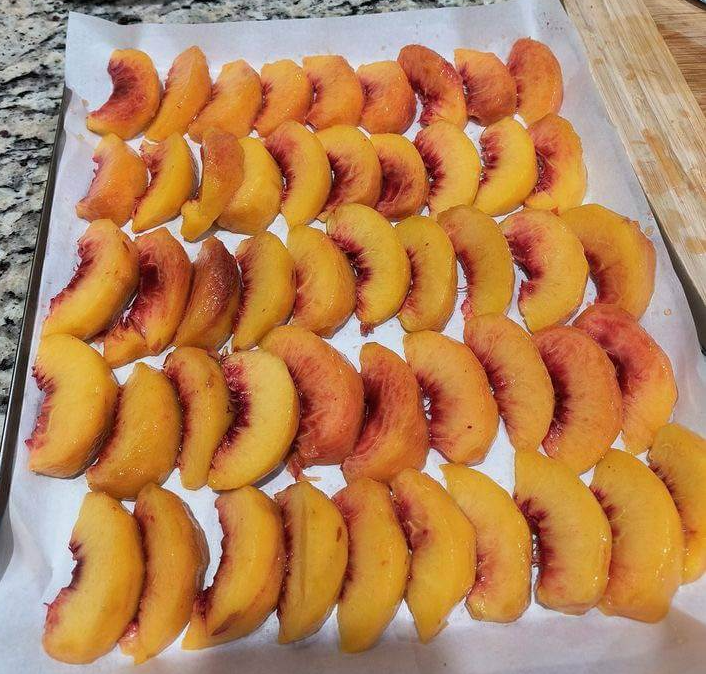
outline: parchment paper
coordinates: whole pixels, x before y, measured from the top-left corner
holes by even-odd
[[[586,55],[558,0],[512,0],[489,6],[310,20],[226,23],[215,25],[119,25],[77,14],[70,15],[67,45],[66,84],[72,90],[54,200],[32,355],[33,361],[39,328],[50,299],[67,283],[76,262],[76,241],[87,225],[75,217],[74,204],[85,194],[92,174],[91,154],[99,139],[85,130],[85,113],[103,103],[111,88],[105,68],[112,49],[134,47],[150,53],[163,79],[174,57],[193,43],[201,46],[208,58],[214,79],[225,62],[243,57],[257,70],[267,61],[322,53],[342,53],[353,66],[381,59],[394,59],[402,45],[419,41],[451,59],[456,46],[493,51],[505,60],[515,38],[529,35],[550,45],[562,64],[565,81],[565,98],[561,113],[570,120],[582,138],[590,181],[586,202],[594,201],[639,220],[657,249],[656,292],[642,323],[669,353],[681,392],[674,417],[704,435],[706,378],[691,315],[645,198],[589,74]],[[604,671],[613,673],[703,672],[706,652],[706,579],[679,589],[668,618],[655,626],[604,616],[595,609],[579,618],[548,611],[533,603],[520,620],[507,626],[472,621],[461,605],[453,611],[447,628],[429,645],[418,644],[409,612],[404,605],[376,648],[356,657],[338,652],[336,622],[333,615],[317,635],[295,646],[276,645],[277,622],[274,615],[254,634],[238,642],[201,652],[182,652],[178,643],[139,669],[146,674],[162,672],[263,672],[366,671],[385,673],[441,672],[524,674]],[[0,672],[55,673],[80,670],[50,660],[40,647],[46,603],[68,582],[73,564],[66,545],[86,488],[85,478],[61,480],[33,475],[26,469],[27,453],[22,440],[30,435],[41,398],[33,381],[28,376],[9,506],[10,531],[5,517],[3,544],[11,549],[11,560],[0,582]],[[209,583],[220,556],[220,534],[210,489],[190,492],[181,489],[176,470],[165,485],[186,499],[207,534],[212,558],[207,579]],[[481,468],[511,492],[513,454],[501,422],[497,440]],[[353,318],[331,341],[357,365],[361,340],[358,323]],[[402,330],[396,320],[389,320],[369,337],[401,353]],[[85,670],[96,672],[128,672],[133,666],[117,649]],[[344,484],[337,466],[308,471],[322,478],[318,485],[330,495]],[[461,339],[461,294],[446,334]],[[284,471],[263,486],[271,495],[292,481]],[[232,252],[243,237],[220,231],[216,233]],[[439,455],[431,451],[426,469],[439,480]],[[281,215],[271,229],[283,238],[287,232]],[[184,243],[189,256],[194,259],[200,244]],[[128,365],[116,373],[122,383],[132,368]],[[515,295],[510,317],[520,322]],[[478,128],[469,123],[467,132],[477,141]],[[160,366],[162,356],[145,360]],[[178,234],[179,219],[168,226]],[[416,125],[407,134],[411,139],[419,129]],[[585,302],[595,296],[590,285]]]

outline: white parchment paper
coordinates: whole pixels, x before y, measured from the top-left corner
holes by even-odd
[[[71,92],[60,161],[31,358],[35,351],[39,328],[50,300],[69,280],[76,257],[76,241],[87,225],[75,217],[74,206],[87,190],[92,174],[91,154],[99,139],[85,130],[85,113],[103,103],[111,87],[105,68],[112,49],[134,47],[150,53],[163,79],[175,55],[194,43],[206,52],[214,79],[223,63],[242,57],[258,70],[265,62],[320,53],[342,53],[354,67],[365,62],[395,58],[401,46],[417,41],[451,59],[456,46],[493,51],[505,60],[515,39],[528,35],[549,44],[563,65],[565,98],[561,113],[571,121],[582,138],[589,177],[588,202],[594,201],[640,221],[657,249],[656,291],[642,323],[670,355],[681,391],[674,418],[705,434],[706,371],[689,310],[647,203],[589,73],[585,51],[558,0],[510,0],[497,5],[325,19],[189,25],[119,25],[77,14],[70,15],[67,44],[66,83]],[[336,617],[332,617],[318,634],[302,643],[285,647],[276,645],[277,622],[274,615],[254,634],[238,642],[199,652],[181,652],[178,642],[154,660],[140,667],[140,672],[247,672],[253,674],[286,670],[289,674],[319,671],[400,673],[429,672],[504,674],[584,672],[637,673],[704,672],[706,650],[706,579],[679,589],[668,618],[655,626],[604,616],[595,609],[581,617],[564,616],[533,604],[519,621],[506,626],[472,621],[461,605],[453,611],[447,628],[429,645],[418,644],[408,609],[403,605],[378,646],[364,655],[343,655],[337,649]],[[87,485],[84,477],[66,481],[33,475],[26,468],[27,453],[22,440],[30,435],[41,398],[32,379],[28,376],[9,509],[0,541],[12,558],[0,581],[0,673],[56,673],[80,670],[48,659],[40,646],[46,603],[68,582],[73,564],[66,545]],[[219,558],[221,537],[210,489],[187,493],[174,472],[165,486],[184,497],[207,533],[212,558],[207,581],[212,577]],[[481,469],[511,491],[513,454],[501,423],[497,439]],[[330,341],[357,365],[361,340],[357,321],[353,319]],[[402,330],[395,319],[377,328],[369,337],[401,353]],[[133,665],[117,650],[84,669],[94,672],[128,672]],[[344,484],[337,466],[307,471],[322,478],[318,485],[331,495]],[[285,471],[268,480],[263,489],[271,495],[292,481]],[[444,332],[461,339],[460,293],[456,313]],[[243,237],[220,231],[216,233],[232,252]],[[426,468],[437,479],[440,457],[432,450]],[[284,239],[287,227],[280,215],[271,230]],[[200,244],[184,243],[189,256],[194,259]],[[132,368],[128,365],[116,373],[122,383]],[[480,131],[470,123],[467,131],[476,141]],[[522,323],[514,302],[509,316]],[[164,357],[145,359],[159,367]],[[168,226],[178,234],[179,219]],[[407,134],[411,139],[419,129],[416,125]],[[591,285],[585,302],[595,296]]]

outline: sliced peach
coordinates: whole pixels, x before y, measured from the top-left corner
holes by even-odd
[[[596,204],[588,204],[562,212],[561,218],[581,241],[597,291],[596,303],[614,304],[629,312],[637,319],[643,315],[653,294],[656,262],[654,246],[641,230],[638,223]]]
[[[188,300],[192,273],[191,263],[183,248],[165,227],[136,238],[139,260],[140,277],[136,296],[129,309],[106,335],[103,342],[104,356],[109,365],[115,368],[145,356],[159,354],[170,344],[183,315]]]
[[[356,282],[355,275],[344,254],[324,232],[310,227],[297,227],[289,231],[287,239],[287,247],[294,262],[297,289],[292,318],[292,324],[301,326],[324,337],[331,337],[340,326],[345,323],[355,309],[356,299]]]
[[[397,61],[381,61],[362,65],[361,64],[356,73],[363,91],[364,101],[360,124],[369,134],[393,133],[402,134],[407,130],[414,120],[416,109],[416,99],[407,77]]]
[[[385,217],[392,220],[398,220],[418,213],[426,201],[429,188],[428,178],[422,158],[412,142],[403,136],[396,134],[373,134],[370,138],[378,157],[382,172],[382,188],[379,201],[374,207]]]
[[[108,134],[102,138],[94,152],[93,162],[97,165],[87,195],[76,204],[76,213],[78,217],[90,221],[105,219],[111,220],[118,226],[124,225],[130,218],[137,200],[142,196],[147,187],[147,168],[136,152],[115,134]]]
[[[190,296],[181,322],[174,337],[174,345],[179,346],[194,346],[209,350],[218,350],[230,336],[240,297],[240,278],[235,259],[227,250],[220,240],[212,236],[203,242],[193,266],[193,280]]]
[[[463,129],[467,123],[466,107],[462,80],[452,65],[437,53],[429,48],[412,43],[402,48],[398,56],[398,62],[406,74],[412,88],[419,97],[422,105],[422,113],[418,122],[424,126],[443,119]]]
[[[431,217],[412,216],[402,221],[395,227],[395,231],[405,249],[410,261],[411,273],[411,284],[409,292],[398,314],[402,327],[409,332],[427,329],[441,331],[449,320],[454,308],[457,289],[457,265],[454,249],[446,233]]]
[[[493,218],[472,206],[456,206],[438,215],[437,220],[448,236],[451,242],[465,277],[465,284],[466,297],[461,306],[461,310],[465,318],[486,313],[503,313],[507,308],[512,298],[515,278],[512,255],[502,231]]]
[[[303,69],[290,59],[285,59],[263,65],[260,75],[262,87],[263,105],[255,121],[254,126],[259,136],[266,137],[276,129],[283,121],[293,120],[303,124],[311,106],[314,94],[311,84]]]
[[[135,665],[139,664],[159,654],[176,639],[188,622],[196,595],[201,590],[209,557],[208,548],[204,534],[188,506],[175,494],[154,484],[148,484],[139,491],[133,515],[139,524],[145,558],[145,580],[137,613],[119,643],[122,652],[132,657]]]
[[[656,435],[648,456],[649,466],[664,483],[671,494],[680,516],[684,536],[685,550],[682,582],[687,583],[695,581],[703,575],[706,570],[706,440],[694,432],[676,423],[671,423],[660,428]]]
[[[42,336],[57,334],[69,334],[84,340],[90,339],[110,326],[133,294],[138,285],[138,251],[132,241],[111,220],[96,220],[91,223],[78,241],[78,254],[80,261],[69,283],[49,303],[49,313],[42,326]]]
[[[482,168],[481,177],[474,204],[476,208],[492,216],[504,215],[516,209],[531,193],[537,182],[539,175],[535,151],[532,138],[522,125],[511,117],[506,117],[485,128],[480,137]]]
[[[394,501],[398,517],[405,531],[412,552],[410,574],[406,592],[406,602],[412,614],[420,642],[427,643],[445,627],[447,617],[451,610],[468,592],[474,584],[476,563],[476,538],[473,526],[443,487],[429,476],[410,467],[398,474],[391,482]]]
[[[282,359],[262,349],[252,351],[235,352],[225,357],[221,363],[225,380],[229,389],[234,416],[230,426],[223,436],[213,456],[208,477],[209,486],[215,490],[234,489],[253,483],[269,474],[285,457],[296,435],[299,421],[299,399],[292,379]]]
[[[296,289],[294,263],[291,256],[279,238],[272,233],[263,232],[241,242],[235,255],[241,271],[242,292],[239,306],[234,319],[232,349],[243,350],[251,348],[274,327],[286,321],[291,313],[294,304]]]
[[[613,305],[596,304],[589,307],[575,320],[574,325],[589,335],[608,354],[615,367],[622,397],[623,416],[622,427],[626,450],[633,454],[640,454],[649,448],[653,443],[657,430],[669,420],[677,398],[678,392],[670,360],[663,350],[629,313]]]
[[[341,512],[348,529],[349,541],[348,564],[337,608],[337,616],[341,650],[348,653],[366,651],[375,644],[397,611],[406,587],[409,567],[409,554],[404,534],[397,520],[389,490],[386,486],[367,478],[360,478],[336,494],[332,499]]]
[[[457,464],[444,464],[440,467],[446,481],[447,490],[474,527],[476,534],[476,581],[466,599],[466,606],[473,619],[504,623],[516,621],[529,606],[531,586],[532,538],[526,521],[508,493],[483,473]]]
[[[278,615],[280,626],[278,640],[282,645],[303,639],[317,632],[326,620],[336,603],[343,583],[348,557],[348,533],[343,517],[332,501],[323,493],[307,482],[299,482],[276,494],[275,499],[282,509],[284,523],[287,566],[278,608]]]
[[[228,642],[243,637],[256,629],[276,607],[285,570],[286,561],[283,525],[279,507],[267,496],[252,486],[220,494],[215,503],[223,533],[221,558],[212,585],[199,595],[194,603],[191,621],[181,646],[187,650],[200,649]]]
[[[190,123],[208,102],[211,96],[211,80],[207,60],[200,47],[192,46],[182,52],[174,59],[167,76],[164,93],[158,112],[145,132],[145,137],[152,141],[163,141],[173,134],[184,135]]]
[[[345,59],[338,55],[305,56],[302,60],[304,72],[312,87],[314,95],[314,100],[306,116],[306,122],[318,130],[341,124],[357,126],[363,109],[363,91],[354,71]]]
[[[684,539],[678,511],[666,487],[652,471],[635,457],[619,450],[610,450],[596,467],[591,485],[592,490],[606,514],[612,530],[612,547],[608,585],[598,606],[606,615],[618,615],[647,622],[657,622],[667,614],[673,596],[681,583],[684,554]]]
[[[142,363],[137,363],[127,381],[121,388],[114,427],[100,451],[97,462],[85,472],[89,488],[94,491],[102,491],[118,499],[135,499],[142,487],[151,482],[159,484],[165,481],[173,469],[180,443],[182,413],[176,393],[169,380],[163,373]]]
[[[530,331],[535,332],[549,326],[565,322],[576,310],[583,300],[588,274],[588,266],[580,240],[562,220],[548,211],[526,208],[509,216],[500,224],[515,261],[525,272],[528,279],[521,282],[518,300],[518,307]]]
[[[462,463],[478,463],[484,459],[496,434],[498,423],[498,411],[484,370],[469,348],[460,342],[432,331],[422,331],[405,335],[403,339],[405,357],[430,404],[430,444],[450,461]]]
[[[180,134],[174,133],[158,144],[143,142],[140,147],[141,156],[150,173],[150,181],[146,191],[136,202],[132,217],[132,232],[141,232],[165,223],[177,217],[184,203],[195,194],[198,184],[197,168],[192,154],[186,141]]]
[[[486,371],[500,415],[503,419],[511,443],[517,451],[535,451],[549,431],[552,420],[555,401],[552,383],[539,351],[526,331],[516,323],[502,314],[486,314],[467,318],[464,329],[464,340]]]
[[[518,112],[527,124],[532,124],[549,113],[559,113],[563,98],[563,82],[561,66],[549,47],[541,42],[528,38],[521,38],[514,43],[508,59],[508,68],[516,83],[517,91]]]
[[[100,135],[114,134],[123,139],[129,139],[139,134],[150,122],[156,113],[160,104],[161,86],[159,78],[151,59],[145,52],[135,49],[113,50],[110,57],[107,70],[112,82],[113,90],[109,98],[99,109],[89,113],[86,120],[86,125],[89,130]]]
[[[394,352],[374,342],[366,342],[360,350],[361,376],[363,381],[366,407],[366,418],[360,435],[351,454],[342,463],[342,473],[349,484],[363,477],[388,482],[400,471],[410,467],[420,469],[424,466],[429,445],[429,433],[420,390],[414,375],[408,365]]]
[[[230,404],[230,392],[218,362],[202,349],[184,346],[178,347],[167,356],[164,363],[164,372],[175,387],[183,415],[181,449],[177,462],[179,467],[182,486],[188,489],[198,489],[206,484],[212,458],[223,437],[233,421],[234,412]]]
[[[535,599],[544,607],[565,613],[576,615],[584,613],[599,602],[608,583],[608,572],[611,555],[611,528],[600,506],[587,486],[563,463],[534,452],[516,452],[515,457],[515,484],[514,499],[537,538],[537,559],[539,573],[535,586]]]
[[[262,104],[262,90],[259,76],[243,59],[227,63],[222,67],[216,82],[212,88],[210,99],[197,116],[188,126],[188,134],[194,142],[201,143],[204,132],[208,129],[215,129],[232,134],[238,139],[249,135]]]
[[[72,664],[87,664],[108,653],[120,637],[137,610],[145,572],[142,547],[137,523],[126,509],[117,501],[104,493],[88,493],[84,499],[68,545],[76,562],[70,584],[62,589],[52,603],[48,605],[42,643],[47,654],[56,660]]]
[[[411,267],[403,246],[394,229],[386,219],[371,208],[360,204],[345,204],[336,208],[327,221],[326,227],[328,235],[347,256],[356,273],[356,315],[361,323],[361,334],[367,334],[377,325],[394,316],[400,308],[408,291],[411,277]]]
[[[509,70],[495,54],[468,49],[454,49],[454,59],[456,68],[462,80],[465,93],[468,118],[485,127],[506,117],[514,115],[517,107],[517,91],[515,82]]]
[[[29,452],[28,468],[36,473],[57,477],[71,477],[82,471],[91,461],[112,426],[118,393],[118,387],[110,369],[99,353],[75,337],[64,334],[54,334],[41,339],[32,373],[39,389],[45,393],[32,434],[26,441]]]

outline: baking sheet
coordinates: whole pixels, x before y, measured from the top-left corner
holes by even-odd
[[[456,46],[493,51],[505,59],[514,40],[526,34],[549,44],[561,62],[565,80],[565,98],[561,114],[571,120],[582,139],[589,176],[587,202],[595,201],[640,221],[657,248],[656,293],[642,322],[672,358],[680,392],[675,419],[705,434],[706,365],[701,357],[692,318],[648,205],[592,81],[581,42],[557,0],[510,0],[496,5],[326,19],[190,25],[119,25],[71,13],[67,41],[66,84],[70,93],[30,359],[34,359],[39,329],[50,300],[70,279],[78,239],[87,224],[75,218],[74,205],[85,193],[92,175],[91,154],[99,139],[85,130],[85,113],[103,103],[111,88],[105,68],[112,49],[134,47],[148,51],[163,79],[174,57],[193,43],[200,46],[208,57],[213,78],[226,61],[244,57],[256,70],[265,62],[320,53],[342,53],[352,65],[395,57],[404,44],[420,41],[450,59]],[[384,673],[436,671],[502,673],[594,672],[601,668],[613,673],[702,672],[706,640],[706,579],[680,589],[667,619],[656,625],[645,625],[619,618],[607,618],[595,609],[581,617],[564,616],[533,604],[519,621],[506,626],[473,622],[461,605],[451,613],[448,627],[429,645],[418,644],[409,612],[404,605],[376,648],[361,655],[345,655],[338,652],[335,615],[318,634],[302,643],[285,647],[276,645],[277,621],[273,615],[256,633],[238,642],[200,652],[183,652],[177,643],[139,670],[150,674],[169,671],[225,673],[242,669],[252,674],[286,669],[293,674],[326,668],[339,672],[375,670]],[[78,669],[50,660],[40,648],[45,606],[68,581],[73,564],[66,545],[86,488],[85,477],[67,481],[33,475],[27,471],[24,440],[30,433],[42,398],[28,373],[20,422],[12,487],[0,544],[12,558],[0,582],[0,672],[74,672]],[[206,582],[210,582],[219,558],[221,534],[210,490],[184,491],[175,471],[165,485],[185,498],[207,534],[212,558]],[[511,491],[513,454],[501,423],[497,439],[481,469]],[[354,318],[330,341],[357,365],[361,340],[358,322]],[[401,353],[402,330],[394,319],[379,327],[368,337]],[[131,661],[115,650],[89,667],[92,672],[131,671]],[[321,478],[317,485],[331,495],[344,484],[337,466],[306,471]],[[445,334],[462,338],[461,295]],[[292,482],[284,470],[263,486],[270,495]],[[243,236],[220,231],[216,234],[233,251]],[[426,469],[438,480],[440,456],[431,451]],[[286,238],[286,226],[280,215],[270,231]],[[194,259],[200,244],[184,244],[189,256]],[[128,366],[115,372],[122,383],[132,368]],[[478,129],[470,123],[466,131],[477,141]],[[521,322],[514,302],[508,315]],[[172,233],[179,233],[179,219],[168,226]],[[594,292],[590,282],[585,303],[591,302]],[[144,360],[159,367],[162,356]],[[411,139],[418,130],[417,124],[406,133]]]

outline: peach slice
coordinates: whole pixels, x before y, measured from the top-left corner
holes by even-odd
[[[457,289],[457,265],[454,249],[446,233],[432,218],[420,216],[412,216],[402,221],[395,227],[395,231],[405,249],[410,261],[411,273],[411,284],[409,292],[398,314],[398,318],[405,331],[434,330],[441,331],[449,320],[454,308]]]
[[[82,471],[91,461],[112,426],[118,394],[118,386],[109,367],[99,353],[75,337],[64,334],[54,334],[41,339],[32,373],[39,389],[45,393],[32,435],[26,441],[29,452],[28,468],[36,473],[57,477],[71,477]]]
[[[555,395],[553,418],[547,434],[543,441],[543,446],[547,454],[563,462],[579,475],[596,464],[608,449],[620,430],[622,411],[620,391],[613,366],[603,350],[577,328],[569,326],[558,326],[545,329],[534,335],[533,340],[544,362],[550,376]]]
[[[170,344],[183,315],[188,299],[191,282],[192,268],[188,257],[182,247],[166,228],[161,228],[137,238],[135,242],[138,250],[140,277],[136,296],[129,309],[105,336],[103,344],[105,359],[111,367],[115,368],[145,356],[159,354]]]
[[[257,234],[267,229],[279,213],[282,193],[282,176],[277,164],[259,139],[247,137],[239,140],[243,153],[243,179],[239,187],[217,220],[219,226],[232,232],[251,235]]]
[[[145,572],[142,547],[137,523],[126,509],[117,501],[103,493],[87,493],[84,499],[68,545],[76,562],[70,584],[62,589],[52,603],[48,605],[42,643],[47,654],[54,659],[71,664],[87,664],[108,653],[120,637],[137,610]]]
[[[516,83],[517,91],[518,112],[527,124],[534,123],[549,113],[559,113],[563,98],[563,82],[561,66],[549,47],[541,42],[528,38],[521,38],[515,42],[510,53],[507,66]]]
[[[298,122],[290,120],[281,124],[265,141],[265,146],[277,163],[284,177],[285,187],[282,194],[281,211],[290,228],[311,222],[322,210],[327,200],[332,184],[331,169],[325,149],[318,137]]]
[[[230,392],[218,362],[205,351],[195,347],[181,346],[171,352],[165,360],[163,370],[176,390],[183,415],[181,450],[177,461],[180,471],[181,485],[188,489],[198,489],[206,484],[212,458],[223,437],[232,423],[234,416],[230,403]]]
[[[238,639],[254,631],[276,607],[286,565],[284,533],[280,509],[268,496],[253,487],[248,486],[219,495],[215,503],[223,533],[221,558],[212,585],[200,594],[195,601],[189,627],[182,643],[182,648],[188,650],[200,649]]]
[[[629,312],[637,319],[641,317],[649,304],[654,289],[655,267],[656,262],[654,246],[641,230],[638,223],[596,204],[588,204],[562,212],[561,218],[581,241],[597,290],[596,302],[603,304],[614,304]]]
[[[284,525],[287,566],[278,608],[278,616],[280,625],[278,640],[281,645],[303,639],[317,632],[326,620],[336,603],[343,583],[348,557],[348,533],[343,517],[332,501],[323,493],[307,482],[299,482],[276,494],[275,499],[282,509]]]
[[[194,346],[209,350],[218,350],[230,336],[240,297],[240,277],[235,259],[220,240],[212,236],[203,242],[193,266],[193,280],[190,296],[181,322],[174,337],[174,345],[179,346]]]
[[[287,239],[287,246],[294,262],[297,289],[292,318],[292,324],[301,326],[324,337],[331,337],[341,325],[345,323],[355,309],[356,299],[356,282],[355,275],[344,254],[324,232],[310,227],[297,227],[289,231]]]
[[[583,614],[599,602],[608,583],[608,572],[611,555],[611,528],[600,506],[587,486],[564,464],[535,452],[516,452],[515,457],[515,484],[514,499],[537,538],[537,558],[539,573],[535,586],[535,598],[543,607],[573,615]]]
[[[398,56],[398,62],[406,74],[412,88],[419,97],[422,105],[422,112],[419,122],[423,127],[439,120],[445,120],[463,129],[467,123],[466,107],[462,80],[452,65],[436,52],[421,45],[411,44],[402,48]]]
[[[402,134],[407,130],[414,120],[416,109],[416,99],[407,77],[399,64],[395,61],[381,61],[362,65],[361,64],[356,73],[363,91],[364,101],[360,124],[369,134],[393,133]]]
[[[530,331],[535,332],[549,326],[565,322],[576,310],[583,300],[588,274],[588,265],[580,240],[562,220],[548,211],[526,208],[509,216],[500,224],[515,261],[525,272],[528,279],[522,281],[519,292],[518,307]]]
[[[412,614],[420,641],[427,643],[441,631],[451,610],[468,592],[474,584],[476,563],[476,538],[474,528],[451,497],[440,484],[427,475],[409,467],[392,480],[393,499],[399,520],[406,534],[412,554],[409,580],[406,591],[406,602]]]
[[[259,76],[243,59],[227,63],[223,66],[211,91],[210,99],[197,116],[188,126],[188,134],[194,142],[201,143],[203,135],[207,129],[215,129],[232,134],[238,139],[249,135],[262,104],[262,90]]]
[[[548,433],[553,416],[555,400],[552,383],[539,351],[526,331],[516,323],[502,314],[485,314],[465,319],[464,340],[486,371],[500,415],[503,419],[511,443],[517,451],[535,451]]]
[[[622,429],[626,450],[633,454],[640,454],[649,448],[653,443],[657,430],[669,420],[677,398],[678,392],[670,360],[663,350],[629,313],[613,305],[596,304],[589,307],[575,320],[574,325],[589,335],[608,355],[615,366],[622,396],[623,418]]]
[[[515,82],[509,70],[495,54],[469,49],[454,49],[454,59],[456,68],[462,80],[465,92],[467,115],[471,120],[484,127],[499,121],[503,118],[514,115],[517,107],[517,91]]]
[[[123,226],[130,218],[137,200],[142,196],[148,186],[146,165],[134,150],[114,134],[108,134],[102,138],[94,152],[93,161],[96,165],[93,178],[86,196],[76,204],[76,213],[78,217],[88,221],[103,219],[110,219],[118,226]]]
[[[299,400],[295,386],[285,364],[282,359],[262,349],[252,351],[235,352],[225,357],[221,364],[226,382],[230,392],[234,416],[230,426],[223,436],[213,456],[208,477],[208,485],[215,490],[234,489],[253,483],[270,473],[285,457],[297,433],[299,418]]]
[[[448,236],[451,242],[465,277],[466,285],[466,297],[461,306],[461,310],[465,318],[486,313],[503,313],[511,301],[514,288],[515,275],[512,256],[507,242],[495,220],[481,211],[471,206],[456,206],[438,215],[437,220]]]
[[[328,219],[326,225],[327,233],[338,247],[347,255],[356,273],[356,315],[361,323],[361,334],[368,334],[376,326],[395,315],[400,308],[408,292],[411,278],[411,267],[404,248],[394,229],[384,217],[371,208],[360,204],[347,204],[337,207]]]
[[[177,217],[180,213],[182,205],[195,194],[198,184],[197,167],[188,144],[181,135],[174,133],[161,142],[153,145],[144,141],[140,147],[141,156],[150,173],[150,181],[146,191],[137,201],[132,216],[132,232],[141,232],[165,223]]]
[[[405,357],[430,404],[430,444],[450,461],[462,463],[478,463],[484,459],[497,432],[498,413],[485,372],[471,350],[461,343],[444,335],[431,331],[422,331],[404,335],[403,342]]]
[[[521,616],[529,605],[531,586],[532,541],[530,531],[526,521],[509,494],[492,480],[481,472],[457,464],[445,464],[440,467],[446,481],[448,492],[474,527],[476,534],[476,581],[466,599],[466,606],[473,619],[503,623],[513,622]]]
[[[202,51],[196,46],[191,46],[182,52],[174,59],[167,76],[164,93],[158,112],[145,132],[145,137],[152,141],[163,141],[173,134],[184,135],[190,123],[208,102],[211,97],[211,80],[207,60]]]
[[[299,428],[293,447],[292,467],[295,473],[306,466],[339,464],[351,452],[358,438],[364,418],[364,399],[362,379],[350,362],[343,355],[314,333],[294,325],[275,328],[260,343],[261,347],[283,359],[298,391],[300,399],[300,411]]]
[[[656,435],[648,456],[649,466],[664,483],[671,494],[680,516],[685,542],[683,575],[682,582],[687,583],[693,582],[702,576],[706,569],[706,440],[683,426],[672,422],[660,428]]]
[[[372,207],[376,205],[380,196],[382,184],[382,171],[375,148],[364,134],[354,126],[336,125],[317,132],[317,136],[325,149],[333,175],[333,183],[323,210],[317,218],[324,222],[336,206],[347,203],[357,203]]]
[[[137,247],[111,220],[96,220],[91,223],[78,241],[78,254],[80,261],[69,283],[49,303],[49,313],[42,326],[42,336],[57,334],[69,334],[84,340],[88,340],[109,327],[113,322],[137,288],[139,271]]]
[[[243,168],[244,158],[242,148],[235,135],[213,128],[208,128],[203,133],[201,151],[202,167],[202,176],[196,197],[184,203],[181,209],[183,220],[180,231],[185,240],[194,241],[211,227],[228,205],[243,181]]]
[[[427,173],[421,156],[411,141],[401,135],[385,133],[370,135],[370,140],[376,151],[382,171],[382,188],[380,197],[375,207],[382,215],[391,220],[399,220],[418,213],[426,201],[429,188]]]
[[[176,639],[188,622],[196,595],[201,590],[209,557],[208,547],[204,534],[188,506],[177,495],[154,484],[148,484],[139,491],[134,514],[140,528],[145,558],[145,579],[138,611],[119,643],[122,653],[132,656],[135,666],[159,654]]]
[[[259,136],[265,137],[272,133],[283,121],[292,120],[303,124],[311,106],[314,93],[311,85],[303,69],[290,59],[285,59],[263,65],[260,76],[262,86],[263,104],[254,124],[256,130]]]
[[[592,490],[606,514],[612,530],[612,548],[608,584],[598,607],[606,615],[618,615],[646,622],[657,622],[667,614],[673,596],[681,583],[684,555],[684,539],[679,514],[668,490],[658,477],[636,458],[619,450],[610,450],[596,467],[591,485]]]
[[[127,381],[121,388],[114,427],[100,451],[97,462],[86,471],[88,486],[93,491],[102,491],[118,499],[135,499],[142,487],[151,482],[159,484],[165,481],[173,469],[180,443],[182,413],[176,393],[166,375],[142,363],[137,363]]]
[[[431,216],[436,217],[441,212],[458,205],[469,205],[473,203],[477,192],[481,170],[480,159],[473,143],[458,127],[444,120],[439,120],[422,129],[416,136],[414,143],[421,156],[431,180],[427,201]]]
[[[361,376],[363,381],[366,407],[366,417],[361,433],[351,454],[342,463],[342,473],[349,484],[363,477],[388,482],[400,471],[410,467],[420,469],[424,466],[429,445],[429,434],[419,386],[409,366],[394,352],[374,342],[366,342],[360,350]]]
[[[304,57],[302,61],[304,72],[313,90],[314,100],[306,116],[306,122],[318,130],[341,124],[356,126],[360,120],[364,100],[362,88],[354,71],[346,60],[341,55],[319,55]]]
[[[113,50],[110,57],[107,69],[113,85],[113,90],[107,101],[98,109],[89,113],[86,120],[86,127],[91,131],[102,136],[112,134],[126,140],[138,135],[150,122],[156,113],[160,104],[161,86],[159,78],[151,59],[145,52],[135,49]]]
[[[388,487],[368,478],[360,478],[337,493],[332,499],[341,512],[348,529],[349,541],[348,564],[337,608],[337,616],[341,650],[350,653],[359,652],[369,649],[376,643],[395,614],[403,597],[407,581],[409,566],[409,554],[404,533],[398,523]]]
[[[476,208],[492,216],[497,216],[509,213],[519,207],[531,193],[537,182],[539,175],[534,145],[531,137],[522,125],[511,117],[506,117],[485,128],[480,137],[482,168],[481,176],[474,204]]]
[[[291,256],[279,238],[270,232],[263,232],[241,242],[235,255],[241,271],[242,290],[240,303],[234,319],[232,349],[243,350],[252,348],[274,327],[286,321],[291,313],[294,304],[296,289],[294,263]]]
[[[531,125],[527,130],[534,144],[538,167],[538,180],[531,193],[524,202],[527,207],[550,210],[560,214],[581,204],[585,195],[587,178],[586,169],[583,159],[583,152],[580,138],[569,121],[553,113],[549,113]]]

